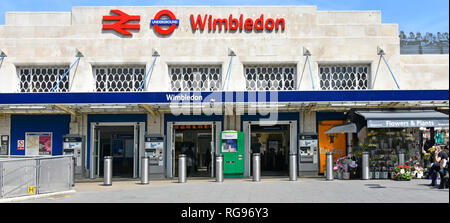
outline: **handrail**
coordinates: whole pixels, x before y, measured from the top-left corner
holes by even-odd
[[[76,63],[80,60],[81,57],[78,57],[76,60],[64,74],[62,78],[60,78],[56,85],[52,88],[51,92],[53,92],[58,88],[59,84],[66,76],[68,74],[75,64]]]
[[[148,76],[153,69],[153,67],[156,61],[157,57],[158,56],[155,56],[153,61],[151,65],[149,70],[147,72],[146,76],[145,76],[143,81],[139,88],[138,87],[138,91],[142,90],[144,85],[146,82]],[[151,75],[150,78],[151,80]]]

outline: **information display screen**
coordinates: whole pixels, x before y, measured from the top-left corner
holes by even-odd
[[[225,139],[223,140],[222,141],[222,152],[236,152],[238,151],[237,146],[237,139]]]

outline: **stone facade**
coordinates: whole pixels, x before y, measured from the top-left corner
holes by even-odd
[[[77,49],[84,55],[79,64],[70,74],[70,92],[95,92],[95,82],[92,66],[133,64],[144,65],[149,69],[152,62],[152,49],[157,50],[160,55],[155,63],[151,79],[146,82],[146,91],[170,91],[170,83],[168,65],[187,64],[218,64],[222,66],[222,77],[224,82],[230,59],[227,49],[231,49],[236,53],[232,65],[229,88],[224,90],[245,90],[245,81],[242,68],[246,64],[297,64],[297,81],[303,69],[305,59],[303,47],[311,52],[311,67],[315,86],[319,86],[318,71],[318,64],[371,64],[371,80],[378,64],[377,46],[385,50],[385,56],[396,77],[401,89],[448,89],[449,71],[448,55],[400,55],[400,47],[397,24],[382,24],[380,11],[318,11],[315,6],[264,7],[197,7],[168,7],[180,21],[178,26],[170,36],[162,36],[156,33],[149,22],[163,7],[117,7],[130,15],[141,15],[139,32],[132,31],[132,37],[127,37],[112,31],[102,29],[102,16],[110,14],[111,7],[73,7],[72,12],[50,13],[6,13],[6,25],[0,27],[0,49],[8,55],[0,69],[0,92],[18,92],[19,80],[16,74],[16,67],[22,65],[70,65],[75,59]],[[193,31],[190,19],[191,13],[195,16],[207,14],[217,18],[228,18],[231,13],[235,19],[241,14],[246,18],[258,19],[263,13],[265,18],[284,18],[286,22],[285,30],[271,31],[207,31]],[[397,89],[395,84],[385,64],[381,61],[375,86],[371,89]],[[312,85],[309,75],[304,75],[299,90],[312,90]],[[306,66],[305,74],[309,72]]]

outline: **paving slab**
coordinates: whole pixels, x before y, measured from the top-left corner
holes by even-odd
[[[449,203],[449,190],[432,188],[428,186],[429,180],[416,179],[409,181],[377,180],[339,180],[327,181],[322,178],[300,178],[293,183],[286,178],[269,178],[263,179],[259,182],[254,182],[250,179],[225,179],[223,183],[218,183],[213,179],[207,178],[205,179],[188,179],[186,183],[179,183],[175,180],[165,180],[151,181],[146,185],[141,185],[139,181],[127,181],[113,182],[112,186],[103,186],[101,182],[77,183],[73,189],[77,192],[69,195],[56,197],[47,197],[39,199],[18,201],[20,202],[41,203],[174,203]]]

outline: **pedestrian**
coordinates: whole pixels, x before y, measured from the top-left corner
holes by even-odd
[[[185,153],[186,157],[187,171],[187,176],[189,177],[191,174],[193,168],[192,168],[194,164],[194,153],[191,146],[189,145],[188,149],[186,151],[186,155]]]
[[[427,177],[432,176],[433,171],[432,169],[434,162],[433,158],[434,158],[433,154],[429,151],[435,144],[435,141],[433,140],[431,140],[430,136],[427,136],[423,146],[423,153],[430,153],[430,154],[429,158],[425,160],[425,166],[431,168],[427,171],[426,175]]]
[[[436,136],[435,135],[436,140],[434,141],[436,141],[436,145],[439,145],[443,143],[444,142],[441,131],[437,131]]]
[[[440,146],[436,146],[435,148],[434,155],[434,162],[430,170],[431,172],[432,182],[428,185],[431,186],[436,187],[437,185],[436,180],[437,182],[437,176],[438,172],[441,176],[442,172],[441,169],[445,161],[443,160],[448,160],[448,156],[446,152],[441,150],[441,148]]]
[[[207,168],[207,173],[211,172],[210,171],[210,168],[211,158],[212,160],[211,156],[211,152],[209,148],[205,153],[205,164]]]
[[[449,151],[447,146],[445,146],[443,151],[440,152],[440,168],[439,172],[440,178],[440,182],[439,189],[443,189],[448,188],[448,158]]]

